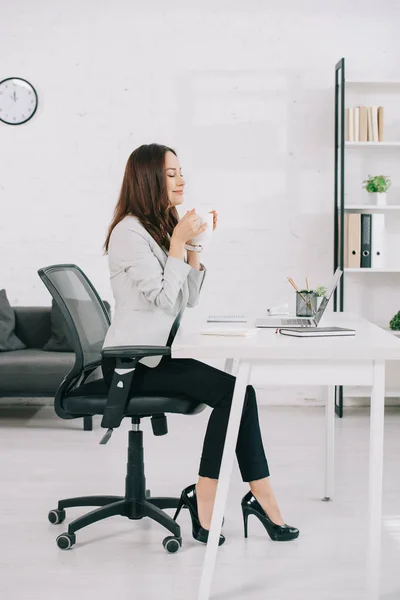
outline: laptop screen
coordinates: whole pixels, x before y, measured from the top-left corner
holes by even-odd
[[[332,280],[329,287],[328,287],[327,291],[322,299],[320,306],[314,318],[317,326],[325,310],[332,295],[338,284],[342,274],[342,271],[338,268],[335,272]]]

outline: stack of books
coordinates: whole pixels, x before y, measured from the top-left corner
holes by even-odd
[[[380,106],[358,106],[345,109],[345,141],[356,142],[382,142],[384,129],[384,107]]]
[[[379,213],[375,214],[345,213],[344,230],[344,265],[348,268],[385,268],[385,215]]]

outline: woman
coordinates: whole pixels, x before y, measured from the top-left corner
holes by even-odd
[[[105,243],[105,250],[108,254],[112,288],[115,300],[115,314],[103,346],[142,345],[166,345],[174,321],[186,306],[193,307],[197,304],[206,271],[200,260],[201,248],[191,243],[206,227],[194,210],[188,211],[180,220],[175,206],[183,203],[184,182],[179,162],[175,151],[165,146],[151,144],[141,146],[132,153],[127,162],[120,195]],[[200,465],[198,482],[183,490],[175,519],[183,506],[189,508],[193,527],[193,537],[202,542],[207,542],[235,381],[235,377],[195,360],[152,357],[141,360],[135,372],[134,385],[136,393],[155,394],[186,394],[213,408],[206,432]],[[269,480],[269,470],[263,447],[259,425],[255,390],[249,385],[247,389],[236,449],[237,457],[243,480],[250,483],[250,492],[241,500],[246,532],[249,513],[257,516],[273,540],[281,541],[295,539],[300,534],[296,528],[285,525]],[[107,381],[111,374],[105,363],[102,368]],[[214,230],[217,226],[218,216],[214,210]],[[220,545],[226,539],[221,534]]]

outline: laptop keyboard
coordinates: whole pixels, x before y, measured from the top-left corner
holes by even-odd
[[[282,325],[293,326],[301,327],[302,326],[311,326],[312,324],[311,320],[310,319],[306,319],[302,318],[304,319],[282,319]]]

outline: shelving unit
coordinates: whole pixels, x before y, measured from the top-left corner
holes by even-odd
[[[344,229],[345,213],[383,213],[394,219],[399,219],[399,233],[400,231],[400,197],[394,198],[399,204],[391,204],[384,206],[369,205],[346,190],[346,158],[360,170],[360,166],[372,160],[394,160],[400,147],[400,131],[390,130],[393,139],[389,141],[369,142],[345,141],[345,110],[349,96],[355,98],[374,97],[376,101],[368,105],[377,104],[377,96],[385,93],[392,103],[400,101],[400,81],[389,80],[375,81],[367,81],[345,80],[345,59],[343,58],[335,65],[335,150],[334,207],[334,271],[338,266],[343,272],[340,284],[334,294],[334,311],[343,311],[345,304],[345,290],[352,285],[358,288],[358,299],[367,311],[373,312],[369,305],[369,300],[359,292],[362,285],[367,285],[364,276],[360,281],[359,276],[368,274],[368,290],[373,294],[373,288],[386,285],[386,294],[389,286],[386,274],[400,274],[400,246],[397,252],[392,252],[388,267],[382,268],[349,268],[344,266],[344,236],[340,234]],[[361,393],[361,388],[353,389],[346,386],[345,393],[342,387],[337,387],[335,400],[337,416],[343,417],[343,394],[347,397],[369,395],[369,391]],[[400,397],[400,381],[398,385],[386,389],[386,397]],[[371,319],[379,326],[395,335],[400,336],[400,332],[394,332],[389,329],[387,320],[383,322],[382,315],[380,319]],[[351,309],[348,296],[346,302],[346,310]],[[394,239],[400,238],[395,228]],[[395,282],[400,286],[400,278],[396,277]],[[375,317],[379,314],[374,303]],[[347,158],[347,151],[352,153]],[[354,312],[362,312],[356,308]]]
[[[384,148],[396,147],[400,147],[400,142],[395,141],[391,142],[356,142],[346,141],[344,145],[345,145],[346,148],[354,148],[361,147],[365,148],[366,147],[375,148],[375,149],[379,147]]]

